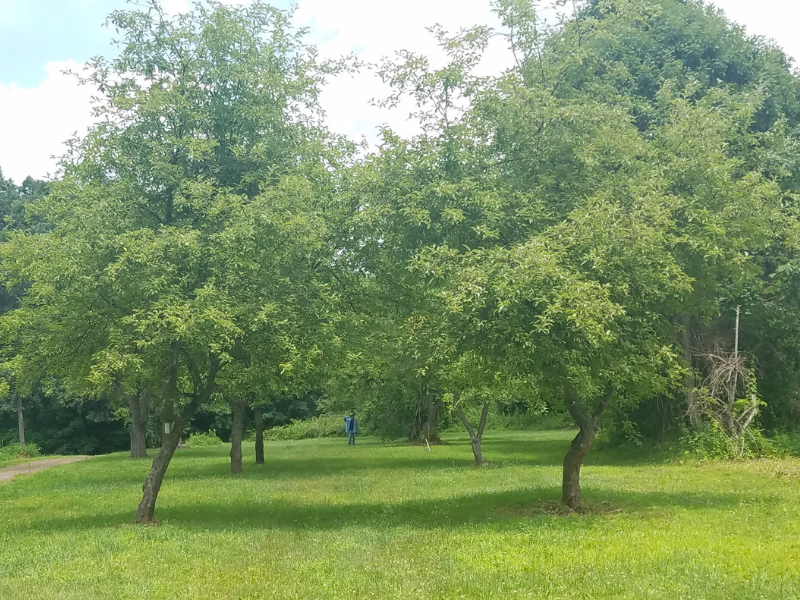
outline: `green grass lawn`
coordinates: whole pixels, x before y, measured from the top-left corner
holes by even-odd
[[[169,470],[156,510],[161,525],[152,527],[130,525],[149,463],[118,454],[60,467],[0,485],[0,599],[90,599],[455,598],[627,598],[800,599],[800,459],[703,464],[660,463],[600,452],[591,455],[583,472],[584,494],[591,511],[567,515],[558,505],[561,460],[571,434],[565,432],[487,432],[484,446],[491,468],[475,469],[467,439],[456,435],[429,454],[420,447],[361,439],[356,447],[347,447],[345,438],[266,444],[267,466],[254,467],[251,447],[245,457],[245,474],[230,476],[226,447],[180,450]]]

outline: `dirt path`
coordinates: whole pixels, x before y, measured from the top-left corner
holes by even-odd
[[[7,467],[0,468],[0,483],[9,481],[18,475],[32,473],[44,470],[60,465],[72,463],[90,458],[89,456],[73,456],[64,458],[45,459],[18,464]]]

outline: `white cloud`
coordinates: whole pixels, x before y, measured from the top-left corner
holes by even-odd
[[[300,0],[296,18],[298,24],[309,26],[323,56],[334,57],[355,52],[363,61],[376,62],[401,48],[432,56],[435,62],[441,63],[441,54],[426,27],[438,24],[451,31],[478,24],[496,25],[496,16],[491,12],[489,0]],[[60,73],[64,68],[78,69],[81,65],[66,62],[48,64],[48,77],[36,89],[0,86],[0,165],[5,175],[20,181],[28,174],[39,177],[55,170],[55,162],[50,156],[63,154],[63,142],[75,132],[84,132],[90,121],[89,90],[79,87],[73,79]],[[364,136],[374,144],[378,125],[386,123],[403,135],[412,133],[416,126],[406,119],[411,108],[407,105],[390,111],[370,106],[369,99],[384,97],[388,91],[371,72],[365,71],[353,77],[343,75],[331,81],[323,93],[322,102],[332,129],[357,139]],[[793,56],[800,57],[800,37],[795,36],[794,29],[800,9],[793,0],[713,0],[731,18],[745,25],[749,33],[773,38]],[[497,40],[488,53],[481,70],[497,72],[511,64],[511,58],[502,41]],[[188,10],[189,0],[164,0],[164,7],[173,14]],[[222,0],[227,4],[242,4],[250,0]]]
[[[427,28],[437,24],[452,32],[476,25],[498,26],[496,16],[491,12],[488,0],[407,0],[400,2],[365,0],[301,0],[295,17],[300,24],[309,26],[321,42],[318,46],[323,56],[332,58],[355,52],[361,60],[374,63],[385,57],[392,57],[396,51],[403,49],[428,56],[434,65],[443,63],[443,55]],[[407,104],[391,110],[381,109],[370,105],[371,98],[384,98],[389,91],[372,72],[366,70],[354,76],[342,76],[335,79],[326,87],[321,100],[328,116],[329,125],[333,130],[358,138],[364,136],[371,142],[376,141],[376,130],[380,125],[388,124],[399,133],[410,134],[417,129],[407,118],[412,106]],[[501,40],[496,40],[487,53],[481,70],[497,72],[511,65],[510,55]]]
[[[72,136],[74,132],[84,133],[91,122],[90,89],[79,85],[73,76],[61,73],[67,69],[78,71],[83,67],[74,61],[49,62],[45,79],[38,87],[30,89],[21,88],[13,84],[7,87],[0,84],[0,165],[6,178],[10,177],[19,183],[28,175],[40,178],[55,171],[56,162],[51,155],[61,155],[64,151],[63,143]]]
[[[173,14],[184,13],[189,10],[189,0],[162,0],[162,6],[165,12],[169,14]]]
[[[800,59],[800,39],[796,32],[798,20],[800,20],[800,4],[795,0],[760,0],[756,2],[752,0],[712,0],[713,4],[724,11],[728,18],[735,21],[744,26],[749,34],[763,36],[774,41],[783,48],[785,52],[796,60]]]

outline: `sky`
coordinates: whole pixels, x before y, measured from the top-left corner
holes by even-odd
[[[113,10],[127,7],[125,0],[0,0],[0,168],[5,176],[19,183],[28,175],[43,179],[56,172],[56,157],[64,153],[64,142],[75,134],[82,135],[91,123],[90,89],[79,86],[67,70],[80,71],[87,60],[95,55],[113,56],[113,30],[103,26],[106,16]],[[437,50],[426,28],[437,23],[451,31],[477,24],[497,25],[488,0],[297,0],[296,23],[310,28],[312,42],[317,44],[323,56],[336,57],[352,52],[372,63],[402,48],[434,56]],[[402,133],[413,131],[405,110],[385,111],[370,105],[370,99],[384,96],[385,90],[372,74],[364,73],[356,77],[340,77],[328,84],[322,98],[330,127],[355,139],[375,140],[377,127],[385,123]],[[712,0],[715,5],[752,34],[772,39],[793,58],[800,60],[800,37],[794,33],[800,18],[800,0]],[[495,72],[511,64],[508,50],[498,45],[491,47],[481,68]],[[164,8],[173,14],[187,10],[190,0],[162,0]],[[292,0],[273,0],[273,4],[285,9]],[[229,5],[248,0],[222,0]]]

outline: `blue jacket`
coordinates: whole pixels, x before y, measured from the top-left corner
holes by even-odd
[[[357,419],[347,416],[344,417],[345,425],[345,433],[358,433],[358,423]]]

